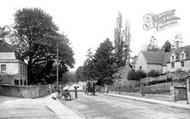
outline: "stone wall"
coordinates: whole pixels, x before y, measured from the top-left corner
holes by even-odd
[[[16,86],[4,85],[0,85],[0,95],[9,96],[17,97],[30,98],[37,98],[45,96],[49,94],[49,89],[48,91],[49,86]]]

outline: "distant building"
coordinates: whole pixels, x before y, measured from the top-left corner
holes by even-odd
[[[175,72],[176,70],[189,71],[190,71],[190,45],[186,46],[175,49],[168,53],[166,53],[159,51],[155,52],[145,51],[140,52],[136,61],[135,66],[135,70],[143,70],[147,73],[151,70],[156,70],[161,72],[162,73],[171,72]]]
[[[27,80],[27,64],[20,58],[19,54],[15,51],[13,47],[11,47],[8,43],[4,41],[0,41],[0,84],[17,85],[27,85],[28,81]]]

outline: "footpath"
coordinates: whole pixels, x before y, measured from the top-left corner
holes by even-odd
[[[177,108],[190,109],[190,104],[186,104],[188,103],[185,101],[172,102],[169,95],[157,94],[147,94],[144,96],[140,96],[140,93],[129,93],[117,94],[114,92],[109,92],[108,94],[106,93],[104,94],[111,96],[123,98],[134,100],[146,102],[151,103],[164,105]]]
[[[0,119],[41,119],[82,119],[80,116],[75,113],[65,106],[58,100],[54,100],[53,101],[52,96],[55,96],[55,93],[52,94],[42,98],[32,99],[26,98],[10,97],[4,96],[0,96]]]

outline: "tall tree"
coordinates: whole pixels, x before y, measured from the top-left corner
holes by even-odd
[[[128,61],[130,57],[130,41],[131,37],[130,32],[130,27],[127,21],[126,20],[126,24],[124,28],[123,28],[122,24],[123,24],[122,20],[122,16],[120,12],[119,12],[116,22],[116,26],[114,31],[114,35],[115,51],[117,59],[117,63],[118,67],[125,65],[127,59]]]
[[[150,43],[148,44],[147,51],[159,51],[160,50],[157,45],[157,40],[153,35],[150,40]]]
[[[114,66],[115,62],[115,56],[113,52],[114,48],[111,41],[108,39],[105,40],[105,41],[101,43],[96,51],[95,56],[94,54],[95,64],[95,68],[97,72],[98,76],[97,74],[97,79],[99,83],[99,84],[103,85],[104,84],[108,84],[108,85],[113,83],[113,75],[115,72],[116,71]]]
[[[166,52],[170,52],[172,49],[172,44],[167,40],[162,47],[163,51]]]
[[[64,72],[68,70],[67,68],[69,67],[73,67],[74,61],[73,56],[73,52],[70,46],[68,39],[63,34],[59,34],[58,32],[58,28],[54,23],[51,16],[43,11],[43,10],[36,8],[31,9],[25,8],[22,9],[17,11],[15,15],[15,24],[14,28],[15,28],[18,39],[14,40],[12,43],[13,46],[17,48],[20,53],[22,57],[28,64],[28,77],[29,83],[37,83],[41,81],[43,79],[52,79],[49,77],[53,76],[55,79],[55,75],[51,75],[51,73],[55,74],[55,66],[53,65],[57,56],[56,55],[56,46],[59,47],[59,55],[60,55],[59,59],[60,65],[59,64],[60,71]],[[59,43],[59,46],[55,45]]]
[[[88,49],[87,53],[86,57],[87,55],[87,58],[84,63],[83,68],[82,74],[85,81],[91,79],[95,79],[96,78],[96,74],[97,74],[95,70],[94,57],[93,53],[92,53],[91,49]]]

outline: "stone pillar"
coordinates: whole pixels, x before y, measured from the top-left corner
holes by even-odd
[[[174,83],[175,82],[171,81],[170,90],[171,101],[175,102],[175,92]]]
[[[186,78],[186,83],[187,95],[187,104],[190,104],[190,78],[188,78],[187,80]]]

